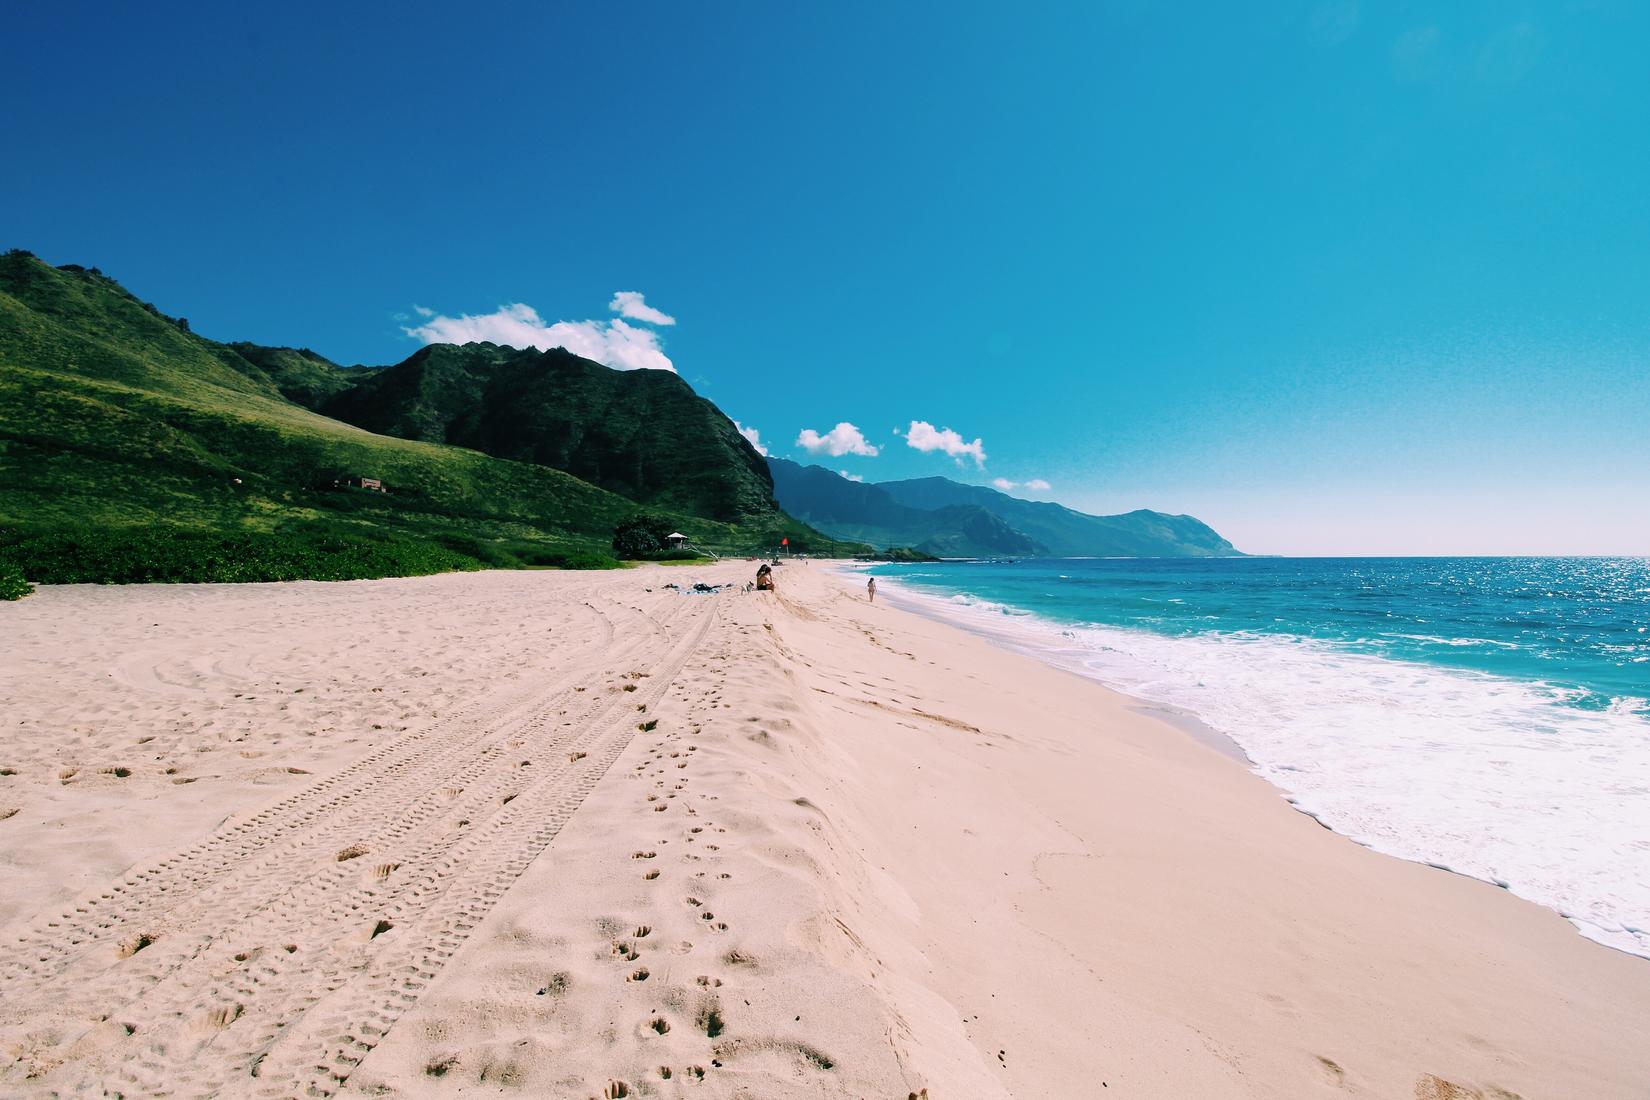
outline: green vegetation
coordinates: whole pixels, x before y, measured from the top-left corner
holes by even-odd
[[[591,550],[554,551],[536,543],[512,541],[506,539],[487,541],[464,535],[448,534],[439,537],[437,541],[449,550],[474,560],[489,568],[617,569],[623,567],[623,563],[607,553]]]
[[[137,299],[95,269],[53,268],[25,252],[0,255],[0,540],[29,579],[135,580],[379,576],[479,567],[608,568],[617,564],[607,551],[616,524],[639,511],[637,502],[539,462],[497,457],[442,443],[380,435],[328,418],[291,399],[320,404],[383,372],[335,366],[311,351],[215,343]],[[769,494],[766,510],[739,506],[737,522],[709,518],[665,503],[654,506],[665,522],[718,552],[742,553],[815,534],[774,507]],[[332,488],[334,483],[360,477],[381,480],[387,492]],[[675,378],[658,400],[698,399]],[[225,546],[245,555],[243,567],[230,562]],[[54,566],[48,548],[71,565]]]
[[[16,601],[32,593],[35,589],[24,577],[20,569],[4,561],[0,561],[0,601]]]
[[[611,543],[614,554],[619,558],[633,560],[647,559],[664,550],[667,535],[674,530],[664,518],[643,513],[626,519],[616,527]]]
[[[668,536],[678,529],[668,517],[642,513],[622,521],[615,530],[611,545],[615,556],[630,561],[648,561],[674,564],[707,562],[713,560],[697,549],[669,547]]]
[[[653,370],[616,371],[561,349],[520,351],[483,342],[461,346],[433,345],[420,350],[401,363],[370,375],[317,407],[326,414],[381,434],[468,447],[493,456],[549,466],[644,505],[735,524],[769,520],[776,511],[771,477],[761,457],[724,414],[672,372]]]
[[[258,367],[288,400],[313,409],[363,379],[378,372],[375,368],[344,368],[308,349],[267,347],[245,342],[235,342],[226,346],[240,357]]]
[[[431,543],[340,534],[323,526],[294,527],[277,532],[229,532],[191,531],[159,525],[148,527],[63,530],[12,539],[0,545],[0,567],[44,583],[235,582],[308,579],[341,580],[417,575],[482,567],[476,560]]]
[[[890,547],[875,557],[890,562],[913,563],[933,562],[941,560],[939,557],[910,547]]]

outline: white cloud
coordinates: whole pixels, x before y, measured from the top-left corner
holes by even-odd
[[[996,488],[1004,492],[1011,492],[1017,489],[1023,489],[1030,492],[1040,492],[1049,490],[1052,486],[1045,480],[1036,478],[1023,482],[1017,482],[1000,477],[993,479],[991,484]]]
[[[486,341],[516,348],[536,348],[542,350],[561,347],[572,353],[620,370],[643,369],[675,370],[671,361],[661,350],[657,334],[649,329],[633,326],[620,319],[611,320],[561,321],[546,325],[535,310],[523,303],[504,305],[491,314],[452,316],[430,314],[424,324],[404,329],[407,334],[428,344]]]
[[[769,455],[769,450],[760,440],[758,428],[741,425],[736,419],[734,422],[739,434],[747,440],[759,454],[765,457]]]
[[[609,309],[625,317],[657,325],[668,326],[676,324],[675,318],[646,304],[642,293],[634,291],[618,291],[609,304]]]
[[[976,438],[971,442],[966,442],[959,433],[949,428],[937,429],[927,421],[913,421],[905,435],[907,445],[922,452],[941,451],[961,463],[963,456],[972,457],[978,466],[982,467],[987,458],[981,438]]]
[[[858,483],[862,483],[864,479],[862,475],[852,474],[845,470],[839,470],[839,475],[849,481]]]
[[[813,429],[804,429],[797,438],[797,445],[813,454],[825,454],[835,457],[847,454],[852,454],[870,457],[879,454],[879,448],[867,442],[860,429],[848,422],[840,422],[830,431],[822,435]]]

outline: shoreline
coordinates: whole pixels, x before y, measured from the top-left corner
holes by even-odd
[[[954,599],[904,584],[900,577],[884,576],[885,588],[898,608],[974,634],[1009,652],[1024,655],[1138,702],[1142,712],[1154,716],[1242,763],[1253,774],[1267,781],[1290,807],[1326,829],[1374,852],[1487,883],[1564,917],[1586,939],[1639,959],[1650,959],[1640,923],[1618,917],[1614,923],[1586,910],[1585,899],[1579,904],[1562,885],[1541,891],[1543,866],[1536,869],[1537,895],[1528,894],[1529,880],[1508,870],[1506,876],[1470,867],[1475,857],[1466,854],[1467,866],[1456,866],[1444,854],[1410,842],[1396,845],[1381,821],[1354,821],[1347,818],[1347,807],[1320,791],[1313,795],[1285,783],[1298,775],[1287,754],[1280,758],[1273,748],[1272,767],[1253,756],[1237,737],[1217,728],[1188,707],[1134,694],[1127,685],[1114,683],[1069,649],[1059,645],[1050,631],[1066,638],[1068,630],[1082,630],[1032,612],[1014,609],[999,622],[971,602],[958,608]],[[1427,675],[1457,676],[1516,684],[1521,682],[1484,673],[1416,664]],[[1407,662],[1349,654],[1348,659],[1364,663],[1387,660],[1401,667]],[[1095,624],[1097,628],[1128,636],[1130,628]]]
[[[1254,768],[1255,762],[1235,739],[1210,725],[1194,712],[1168,703],[1142,698],[1056,659],[1053,654],[1005,631],[992,631],[982,622],[970,622],[959,616],[946,614],[941,608],[942,600],[912,591],[896,577],[880,576],[887,590],[878,589],[879,598],[890,598],[890,606],[983,638],[1006,651],[1033,659],[1113,693],[1133,703],[1135,713],[1171,726],[1192,739],[1248,768]],[[851,576],[849,572],[839,572],[842,577]]]
[[[590,574],[500,572],[333,584],[48,589],[0,611],[0,626],[21,644],[0,657],[0,686],[16,703],[4,722],[0,943],[0,1080],[8,1094],[279,1091],[284,1080],[325,1095],[420,1096],[503,1089],[525,1095],[1022,1097],[1065,1094],[1135,1097],[1638,1097],[1650,1072],[1650,965],[1582,938],[1559,916],[1480,881],[1382,855],[1303,819],[1266,780],[1126,696],[965,631],[850,592],[830,567],[794,561],[779,569],[777,594],[678,596],[661,585],[748,580],[748,562]]]

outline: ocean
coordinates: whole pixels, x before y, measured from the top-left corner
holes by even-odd
[[[1140,698],[1190,714],[1240,746],[1255,770],[1325,825],[1376,850],[1491,882],[1560,913],[1591,939],[1650,959],[1650,558],[1064,559],[876,566],[883,593]]]

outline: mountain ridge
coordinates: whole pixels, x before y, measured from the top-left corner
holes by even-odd
[[[853,482],[827,469],[770,456],[777,498],[782,507],[828,534],[856,538],[879,545],[901,540],[917,549],[943,557],[1041,556],[1243,556],[1230,542],[1195,517],[1162,513],[1146,509],[1108,516],[1089,515],[1053,502],[1024,501],[992,488],[968,485],[938,476],[870,483]]]
[[[326,415],[383,434],[465,447],[498,457],[552,467],[647,506],[673,508],[731,524],[775,510],[771,475],[761,458],[728,417],[673,372],[652,370],[618,371],[561,349],[515,349],[486,342],[461,345],[430,345],[325,399],[317,408]]]
[[[379,571],[549,563],[584,554],[608,559],[615,525],[645,510],[657,511],[702,546],[745,553],[787,537],[798,547],[823,539],[773,503],[765,466],[732,521],[703,514],[688,497],[636,501],[549,465],[495,456],[464,447],[382,434],[315,412],[349,385],[370,382],[387,369],[342,367],[309,350],[212,341],[147,303],[95,268],[51,265],[20,249],[0,255],[0,558],[31,539],[52,539],[58,555],[78,554],[87,564],[78,579],[260,579],[243,571],[150,571],[135,547],[163,549],[183,539],[259,540],[258,546],[390,547],[394,552],[356,554]],[[747,445],[729,420],[723,436],[748,480]],[[334,491],[349,478],[377,479],[390,492]],[[693,415],[707,418],[715,407],[693,394]],[[668,399],[687,406],[691,388],[680,382]],[[713,454],[707,461],[714,476],[723,459]],[[285,560],[311,561],[315,555],[287,554]]]

